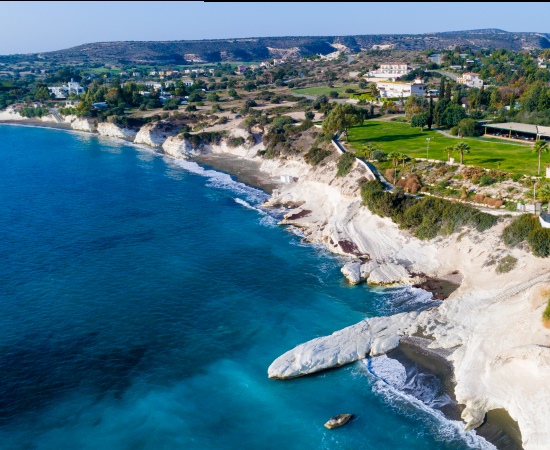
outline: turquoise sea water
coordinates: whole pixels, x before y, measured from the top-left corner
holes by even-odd
[[[267,212],[258,207],[267,195],[232,180],[229,176],[183,161],[170,160],[146,149],[90,135],[28,127],[0,126],[0,449],[446,449],[487,448],[486,442],[430,408],[432,397],[424,395],[424,404],[409,393],[438,391],[432,386],[421,386],[419,378],[399,380],[400,368],[386,358],[362,363],[287,382],[267,379],[267,368],[278,355],[307,340],[330,333],[367,317],[431,305],[425,293],[413,289],[371,290],[366,286],[347,287],[339,270],[343,261],[317,247],[302,243],[300,236],[276,225],[278,212]],[[357,414],[351,425],[332,431],[323,428],[325,420],[339,413]],[[381,379],[371,374],[376,366]]]

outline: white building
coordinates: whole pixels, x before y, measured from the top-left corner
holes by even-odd
[[[67,83],[67,85],[48,87],[48,90],[54,95],[56,99],[63,99],[67,97],[72,94],[76,95],[80,95],[84,93],[84,89],[77,81],[76,83],[72,78],[71,81]]]
[[[466,85],[469,87],[475,87],[480,88],[483,86],[483,82],[484,81],[479,78],[479,74],[470,72],[469,72],[462,74],[462,77],[457,78],[457,83]]]
[[[390,63],[386,64],[382,64],[380,68],[374,71],[368,73],[368,77],[383,78],[398,78],[409,73],[411,69],[407,64],[403,63]]]
[[[186,86],[192,86],[194,82],[193,80],[187,77],[182,77],[182,83]]]
[[[426,93],[425,85],[421,79],[415,79],[413,83],[403,82],[399,82],[381,81],[377,82],[377,88],[382,98],[393,98],[410,97],[411,95],[424,96]]]

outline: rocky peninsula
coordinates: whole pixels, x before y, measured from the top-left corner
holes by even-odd
[[[345,177],[336,177],[337,153],[332,154],[320,165],[312,166],[305,161],[302,151],[281,157],[263,158],[262,129],[243,129],[235,122],[220,142],[194,145],[168,121],[149,123],[137,130],[124,128],[112,123],[96,123],[92,120],[68,116],[63,119],[70,129],[120,138],[152,147],[174,158],[190,158],[207,155],[221,155],[255,162],[261,171],[273,180],[283,180],[266,203],[266,207],[285,206],[291,209],[281,223],[301,228],[309,242],[322,242],[330,251],[351,258],[342,271],[351,283],[367,282],[380,285],[415,283],[424,275],[439,279],[460,280],[460,285],[440,306],[424,311],[369,318],[325,337],[317,337],[290,350],[276,359],[268,369],[269,377],[277,379],[294,378],[389,352],[397,347],[402,338],[420,336],[429,341],[428,349],[445,349],[444,356],[454,370],[456,400],[465,406],[462,415],[466,429],[478,428],[489,411],[503,409],[520,425],[524,449],[546,449],[550,440],[550,395],[545,388],[550,375],[550,331],[543,327],[541,317],[550,293],[550,267],[547,260],[535,257],[524,248],[505,248],[500,236],[508,221],[505,217],[484,233],[465,228],[462,233],[423,241],[400,229],[389,219],[372,214],[362,203],[359,182],[373,178],[367,166],[357,161]],[[494,261],[510,254],[517,259],[516,267],[507,274],[496,274]],[[30,123],[12,111],[2,111],[0,121]],[[39,123],[56,125],[57,120],[52,117]],[[241,138],[239,146],[230,146],[230,139]]]

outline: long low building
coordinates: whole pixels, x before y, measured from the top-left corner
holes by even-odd
[[[550,127],[512,122],[505,123],[487,124],[485,126],[485,135],[491,137],[495,137],[507,139],[513,139],[533,143],[538,140],[542,139],[550,141]]]
[[[412,82],[400,82],[380,81],[376,83],[381,98],[392,98],[409,97],[412,95],[424,96],[426,94],[425,85],[422,80],[417,79]]]

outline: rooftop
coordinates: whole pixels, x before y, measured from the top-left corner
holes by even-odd
[[[513,122],[504,123],[488,124],[485,126],[492,128],[505,130],[510,131],[508,130],[514,131],[542,135],[550,137],[550,127],[546,126],[542,126],[527,124]]]

